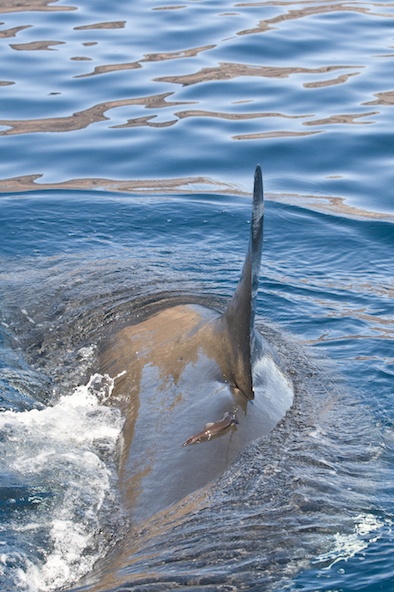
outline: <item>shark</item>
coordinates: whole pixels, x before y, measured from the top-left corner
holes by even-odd
[[[272,346],[259,331],[256,322],[256,312],[263,241],[264,197],[261,166],[255,168],[249,242],[239,281],[231,298],[223,311],[205,304],[164,300],[146,314],[136,314],[131,323],[114,331],[100,347],[99,373],[111,376],[114,385],[110,400],[122,408],[124,422],[119,455],[119,480],[122,497],[134,523],[139,523],[207,485],[225,471],[249,443],[270,433],[292,405],[294,394],[291,379],[283,370]]]

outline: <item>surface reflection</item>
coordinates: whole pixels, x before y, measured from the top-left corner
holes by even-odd
[[[5,30],[1,30],[0,33],[0,39],[4,39],[14,37],[21,31],[23,30],[31,27],[31,25],[27,25],[23,26],[20,26]],[[0,7],[0,11],[1,13],[1,9]]]
[[[376,122],[372,121],[358,121],[359,119],[380,114],[376,111],[366,113],[350,114],[343,114],[333,115],[324,119],[313,120],[305,122],[302,124],[308,126],[322,125],[339,124],[355,125],[372,124]]]
[[[142,68],[141,64],[145,62],[158,62],[193,57],[197,56],[200,52],[215,48],[215,46],[211,45],[207,46],[172,52],[165,52],[153,54],[146,54],[143,59],[134,62],[115,64],[110,64],[97,66],[92,72],[76,76],[74,78],[86,78],[92,76],[125,70]],[[93,29],[93,26],[89,27]]]
[[[386,92],[376,93],[377,100],[369,102],[362,104],[369,105],[394,105],[394,91],[388,91]]]
[[[123,28],[125,27],[126,21],[115,21],[113,22],[104,22],[96,23],[88,25],[83,25],[74,27],[74,30],[83,30],[106,29],[116,29]]]
[[[165,93],[163,94],[132,99],[127,99],[116,101],[111,101],[96,105],[85,110],[65,117],[60,117],[40,119],[22,120],[0,120],[0,125],[10,127],[7,130],[0,132],[0,135],[9,135],[29,133],[50,132],[62,132],[78,130],[85,128],[92,124],[109,119],[105,114],[108,110],[126,106],[141,105],[147,108],[160,108],[167,107],[171,105],[180,105],[184,103],[180,102],[167,102],[165,99],[173,93]]]
[[[140,193],[183,193],[188,192],[199,193],[240,194],[239,188],[235,185],[214,180],[207,177],[191,177],[144,180],[130,180],[95,178],[78,178],[67,181],[55,183],[46,183],[41,181],[43,176],[40,174],[34,174],[19,177],[4,179],[0,180],[0,192],[10,192],[35,191],[38,189],[45,189],[54,191],[58,189],[81,189],[86,190],[101,189],[113,191]]]
[[[320,88],[333,85],[346,83],[351,76],[357,76],[360,72],[354,72],[347,74],[343,74],[335,78],[327,80],[310,82],[311,83],[304,83],[304,88]]]
[[[52,46],[58,45],[62,45],[65,43],[61,41],[52,41],[48,40],[48,41],[42,40],[44,41],[35,41],[30,43],[18,44],[11,44],[10,47],[15,50],[20,51],[33,51],[48,50],[53,51]]]
[[[370,107],[394,105],[391,77],[384,74],[391,64],[392,36],[387,25],[393,14],[393,4],[329,2],[238,2],[217,6],[198,3],[139,6],[122,0],[110,9],[82,0],[74,6],[47,0],[5,0],[0,8],[4,16],[0,37],[4,57],[0,66],[0,84],[2,104],[0,135],[4,157],[0,174],[3,187],[18,189],[44,183],[52,187],[67,181],[70,187],[93,187],[126,179],[130,188],[141,188],[139,178],[149,176],[154,186],[176,191],[199,184],[203,187],[229,187],[240,193],[247,188],[246,161],[266,161],[277,193],[292,189],[290,179],[298,179],[294,191],[304,196],[315,175],[327,182],[325,193],[346,200],[350,192],[353,202],[360,197],[369,208],[373,177],[365,178],[365,170],[379,168],[384,187],[391,187],[390,167],[385,156],[388,141],[380,136],[387,127],[385,110]],[[33,149],[30,134],[47,134],[40,148]],[[132,161],[125,159],[131,143],[134,147]],[[392,197],[383,191],[386,211]],[[377,149],[365,149],[373,143]]]
[[[244,35],[248,34],[261,33],[267,31],[277,25],[284,22],[328,13],[353,12],[365,14],[371,14],[370,8],[352,3],[337,3],[310,5],[299,9],[300,2],[274,2],[269,2],[269,5],[281,7],[284,6],[297,6],[297,9],[291,9],[286,12],[275,17],[260,21],[258,25],[254,28],[241,31],[238,35]],[[256,2],[258,3],[242,3],[234,5],[240,7],[249,7],[266,6],[266,3]],[[386,16],[393,16],[388,13]],[[309,2],[304,2],[308,4]]]
[[[0,13],[26,12],[37,11],[66,11],[77,10],[76,6],[70,6],[58,5],[54,4],[59,0],[3,0],[0,7]]]
[[[229,80],[241,77],[286,78],[295,74],[322,74],[342,69],[355,67],[343,65],[324,66],[317,68],[289,67],[254,66],[238,63],[226,63],[224,62],[215,67],[205,68],[196,73],[185,75],[156,78],[155,80],[159,82],[169,82],[179,84],[186,86],[212,81]]]
[[[321,133],[320,131],[306,132],[298,132],[287,130],[281,130],[283,131],[278,131],[260,132],[248,134],[242,134],[234,136],[233,135],[233,139],[238,140],[256,140],[260,139],[281,138],[299,137],[312,135],[316,134]]]

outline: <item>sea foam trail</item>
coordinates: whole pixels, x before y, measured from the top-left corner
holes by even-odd
[[[0,425],[2,456],[7,462],[7,478],[2,497],[6,517],[0,531],[0,573],[3,592],[16,589],[28,592],[45,592],[71,584],[90,570],[95,562],[105,551],[114,522],[122,519],[113,507],[119,508],[116,498],[116,473],[115,468],[116,446],[123,424],[119,409],[104,405],[113,388],[113,380],[108,377],[94,374],[86,385],[77,387],[72,394],[63,396],[52,407],[21,412],[6,411],[0,415]]]

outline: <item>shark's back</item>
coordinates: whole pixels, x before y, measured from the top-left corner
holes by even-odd
[[[201,305],[179,304],[173,306],[169,303],[141,321],[122,329],[112,337],[102,353],[100,371],[116,379],[112,398],[121,405],[125,416],[122,451],[120,458],[120,478],[127,504],[138,521],[178,500],[216,477],[235,459],[246,443],[269,432],[276,424],[292,401],[292,386],[262,344],[262,338],[255,328],[255,313],[263,234],[263,194],[261,170],[258,165],[255,173],[252,218],[249,244],[240,280],[226,309],[222,314]],[[207,423],[217,424],[227,414],[232,414],[234,421],[225,429],[216,431],[213,438],[208,438],[198,446],[181,446],[184,442],[203,430]],[[273,393],[289,403],[277,409],[273,403]]]

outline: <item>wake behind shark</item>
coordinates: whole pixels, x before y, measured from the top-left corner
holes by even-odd
[[[272,348],[255,327],[256,304],[263,237],[264,203],[261,168],[257,166],[255,173],[250,238],[241,277],[231,300],[223,313],[200,305],[166,303],[164,308],[116,332],[102,350],[100,358],[100,371],[116,379],[112,397],[122,407],[125,417],[119,475],[125,502],[136,523],[176,502],[221,474],[249,442],[270,432],[291,406],[293,399],[292,384],[280,367]],[[204,441],[201,446],[181,446]]]

